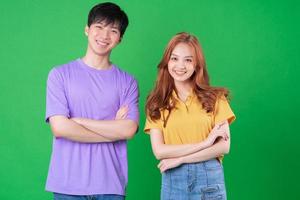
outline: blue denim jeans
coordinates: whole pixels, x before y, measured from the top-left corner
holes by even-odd
[[[125,198],[125,196],[119,195],[106,194],[104,195],[68,195],[66,194],[54,193],[54,200],[124,200]]]
[[[196,163],[188,164],[184,164],[176,168],[171,169],[162,174],[161,200],[226,200],[226,192],[224,178],[223,167],[221,163],[216,159],[212,159],[207,161]]]

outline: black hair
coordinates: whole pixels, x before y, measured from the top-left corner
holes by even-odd
[[[87,24],[89,28],[93,23],[98,23],[103,21],[107,24],[111,24],[112,23],[118,25],[121,37],[123,36],[128,25],[128,18],[125,12],[117,5],[113,3],[109,2],[104,2],[106,3],[101,3],[94,6],[90,11],[88,16],[88,20]]]

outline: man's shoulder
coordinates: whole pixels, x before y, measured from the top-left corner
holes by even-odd
[[[136,81],[135,77],[133,75],[122,69],[117,65],[114,64],[115,69],[116,69],[115,71],[117,76],[119,76],[119,78],[127,82]]]
[[[72,70],[76,69],[76,65],[77,67],[79,63],[78,64],[78,59],[70,61],[68,63],[56,65],[50,70],[49,75],[52,74],[58,74],[62,75],[67,74]]]
[[[53,67],[52,69],[54,69],[61,72],[62,71],[70,70],[70,69],[75,67],[73,66],[77,66],[79,63],[78,64],[78,59],[70,61],[68,63],[60,64]]]

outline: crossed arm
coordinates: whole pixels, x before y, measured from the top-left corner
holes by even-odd
[[[155,156],[158,159],[162,161],[158,164],[158,167],[162,173],[168,169],[173,168],[185,163],[192,163],[199,162],[215,158],[221,155],[228,153],[230,148],[230,140],[229,136],[230,134],[228,121],[224,121],[224,122],[217,124],[212,130],[206,140],[198,143],[193,144],[175,145],[170,145],[164,144],[163,136],[160,130],[156,129],[151,129],[150,131],[152,148]]]
[[[72,118],[70,119],[64,116],[60,115],[53,116],[49,118],[50,123],[52,131],[55,137],[60,137],[68,139],[73,141],[80,142],[96,143],[101,142],[110,142],[132,138],[138,127],[137,123],[131,120],[125,119],[127,115],[128,109],[127,107],[122,107],[118,112],[115,120],[95,120],[84,118]]]

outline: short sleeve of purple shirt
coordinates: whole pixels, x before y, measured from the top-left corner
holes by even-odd
[[[127,118],[136,122],[139,123],[139,119],[138,102],[139,94],[137,81],[135,79],[131,78],[131,80],[129,80],[128,88],[124,89],[124,92],[122,96],[120,104],[123,106],[127,105],[129,108],[127,116]]]
[[[64,89],[63,80],[61,76],[56,70],[54,67],[50,72],[48,76],[47,85],[46,107],[46,115],[45,119],[48,123],[49,117],[56,115],[63,115],[67,117],[70,117],[69,112],[68,103],[66,98]]]

